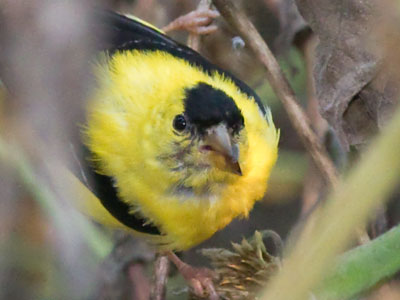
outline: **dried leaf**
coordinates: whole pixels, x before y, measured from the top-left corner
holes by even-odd
[[[359,146],[365,144],[373,133],[384,124],[397,101],[397,90],[391,76],[382,63],[384,50],[376,48],[376,28],[383,17],[381,7],[378,0],[345,1],[317,0],[296,0],[300,12],[319,38],[319,45],[317,49],[314,75],[321,112],[336,132],[344,147],[351,145]]]
[[[309,26],[308,25],[300,14],[298,10],[294,0],[280,0],[278,1],[272,1],[275,3],[277,16],[280,24],[279,34],[275,41],[275,48],[279,54],[280,53],[287,51],[294,42],[298,34],[304,33],[308,33]]]

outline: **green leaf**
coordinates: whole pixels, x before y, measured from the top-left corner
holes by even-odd
[[[396,272],[400,270],[400,226],[398,226],[383,235],[367,244],[355,248],[339,257],[332,272],[323,282],[319,289],[315,293],[318,300],[348,299],[356,295],[367,291],[380,282],[393,276]]]

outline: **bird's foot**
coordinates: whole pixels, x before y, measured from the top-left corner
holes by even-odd
[[[184,262],[177,257],[172,251],[166,254],[170,260],[170,261],[174,263],[190,287],[194,295],[200,298],[203,298],[211,300],[218,300],[219,298],[218,294],[215,289],[213,281],[215,277],[215,273],[211,270],[206,268],[196,268],[189,265]]]
[[[188,283],[194,294],[195,295],[200,298],[206,298],[212,300],[218,300],[219,298],[214,286],[213,279],[216,276],[212,270],[205,268],[195,268],[191,266],[187,265],[184,271],[180,271],[182,275]]]
[[[207,8],[200,8],[187,14],[179,17],[170,23],[162,29],[165,33],[178,30],[184,30],[192,34],[202,35],[209,34],[214,32],[219,28],[215,25],[211,25],[212,21],[220,15],[217,11]]]

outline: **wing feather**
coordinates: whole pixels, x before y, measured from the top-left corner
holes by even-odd
[[[165,35],[162,31],[150,26],[145,22],[137,18],[133,19],[116,13],[111,11],[99,11],[100,27],[103,33],[107,33],[107,37],[98,50],[106,51],[112,54],[117,51],[127,51],[131,50],[150,51],[164,51],[174,56],[184,60],[210,74],[217,72],[232,80],[238,86],[239,90],[254,99],[258,105],[262,113],[266,113],[264,106],[257,94],[242,81],[229,72],[211,63],[197,52],[186,46],[177,42]]]

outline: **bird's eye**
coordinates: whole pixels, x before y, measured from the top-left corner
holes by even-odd
[[[187,124],[186,121],[185,117],[181,114],[176,116],[175,117],[173,121],[173,127],[178,131],[183,131],[186,127]]]

